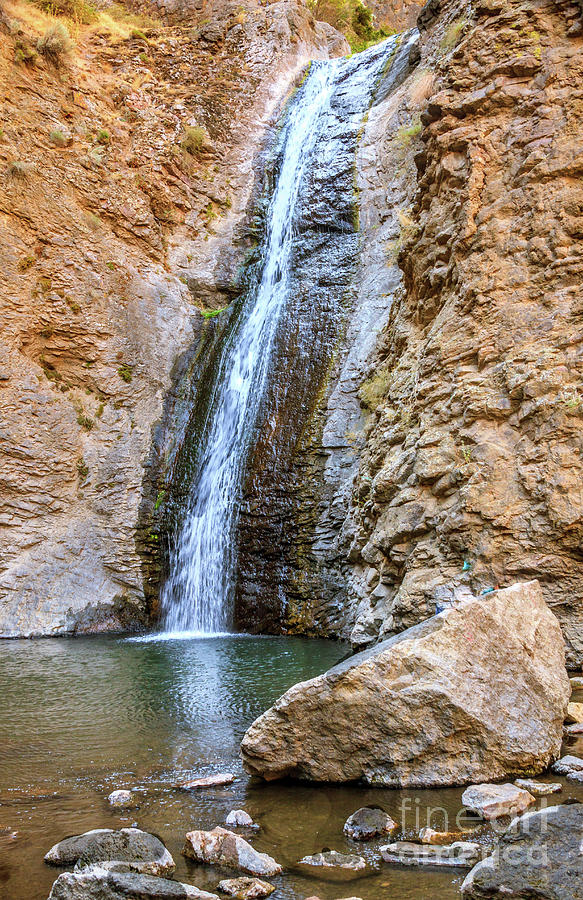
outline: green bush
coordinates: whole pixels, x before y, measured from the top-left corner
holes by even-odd
[[[360,0],[308,0],[308,6],[317,20],[327,22],[345,35],[351,46],[352,52],[358,52],[394,33],[383,26],[377,29],[374,25],[372,11]]]
[[[98,130],[96,137],[97,142],[103,145],[108,145],[110,142],[110,137],[109,132],[105,129],[102,128]]]
[[[37,47],[38,52],[40,53],[56,65],[58,67],[71,52],[73,48],[73,43],[70,37],[69,31],[63,23],[57,23],[48,27],[43,36],[38,40]]]
[[[209,145],[209,139],[206,130],[203,126],[188,126],[185,129],[181,144],[182,149],[191,155],[196,156],[205,150]]]
[[[52,129],[49,136],[52,143],[59,147],[64,147],[67,145],[68,141],[66,137],[61,130],[57,129]]]
[[[127,364],[122,364],[118,369],[118,374],[122,380],[129,384],[132,380],[132,367]]]

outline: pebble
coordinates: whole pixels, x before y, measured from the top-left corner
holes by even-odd
[[[228,879],[220,881],[218,887],[220,891],[237,900],[256,900],[256,898],[265,898],[275,891],[275,887],[269,883],[256,878],[244,877]]]
[[[128,790],[121,789],[111,792],[107,797],[109,805],[115,808],[127,808],[125,809],[133,808],[138,804],[132,792]]]
[[[227,816],[225,821],[228,826],[250,827],[255,828],[259,827],[253,822],[253,820],[250,815],[244,810],[231,810]]]
[[[178,787],[183,790],[195,790],[210,787],[222,786],[231,784],[235,779],[235,775],[231,773],[225,773],[200,778],[181,783]]]

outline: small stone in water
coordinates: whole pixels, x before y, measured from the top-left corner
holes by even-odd
[[[248,813],[244,810],[233,810],[226,816],[226,824],[230,826],[236,826],[257,827]]]
[[[107,798],[110,805],[115,808],[132,808],[137,805],[136,800],[131,791],[127,790],[114,790]]]
[[[577,724],[568,725],[564,727],[565,734],[569,736],[574,735],[583,734],[583,723],[575,723]]]
[[[282,868],[275,860],[265,853],[260,853],[239,835],[218,826],[211,831],[197,830],[187,833],[186,840],[182,853],[188,858],[207,864],[215,864],[241,870],[249,874],[269,877],[281,874]]]
[[[406,841],[400,841],[380,848],[384,862],[412,866],[421,866],[425,865],[434,866],[471,868],[478,862],[481,857],[482,848],[479,844],[460,841],[449,845],[439,846],[421,845]]]
[[[220,891],[238,900],[255,900],[255,898],[263,898],[268,896],[275,891],[275,887],[267,882],[255,878],[243,877],[223,880],[217,885]]]
[[[583,758],[577,757],[573,755],[566,755],[560,759],[551,766],[551,771],[557,774],[573,778],[575,776],[579,775],[583,776]]]
[[[173,873],[175,867],[174,860],[162,842],[156,836],[138,829],[125,828],[118,831],[107,829],[98,829],[67,838],[54,845],[45,856],[45,862],[50,865],[62,866],[73,865],[81,862],[85,865],[109,862],[122,863],[127,867],[142,874],[160,876]]]
[[[559,783],[544,783],[529,779],[516,779],[515,784],[518,787],[527,791],[535,797],[540,797],[545,796],[562,791],[562,785]]]
[[[583,677],[579,676],[575,676],[570,678],[571,689],[576,690],[583,689]]]
[[[531,804],[535,802],[535,798],[528,792],[511,784],[487,784],[473,785],[467,788],[462,795],[462,804],[469,810],[476,813],[485,819],[490,820],[504,816],[513,816],[518,815],[525,811]]]
[[[296,864],[306,874],[313,875],[317,872],[318,877],[324,880],[337,881],[351,880],[362,876],[366,869],[366,863],[363,857],[352,854],[343,854],[333,851],[325,851],[309,856],[304,857]]]
[[[436,845],[446,845],[451,844],[455,841],[464,841],[465,834],[461,832],[440,832],[435,830],[428,826],[421,828],[419,834],[419,838],[423,844]]]
[[[583,723],[583,703],[577,702],[570,702],[567,707],[567,715],[564,721],[568,724],[572,724]]]
[[[105,863],[91,865],[81,869],[61,874],[54,883],[48,900],[129,900],[129,898],[148,898],[148,900],[219,900],[217,895],[203,891],[191,885],[164,878],[141,874],[131,871],[126,865],[118,863]]]
[[[222,786],[230,784],[235,780],[235,775],[231,773],[224,773],[200,778],[182,783],[178,786],[183,790],[190,790],[203,789],[209,787]]]
[[[344,826],[344,831],[351,839],[359,841],[366,841],[378,836],[385,835],[390,833],[398,828],[397,823],[381,809],[370,807],[365,807],[358,810],[349,817]]]

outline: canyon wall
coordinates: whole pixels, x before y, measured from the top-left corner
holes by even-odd
[[[373,106],[358,149],[362,234],[360,292],[356,307],[372,296],[391,295],[375,325],[381,333],[358,386],[363,415],[339,441],[338,402],[358,387],[335,381],[324,415],[324,425],[312,446],[314,457],[324,454],[333,497],[304,546],[325,572],[350,572],[344,597],[324,589],[302,598],[304,627],[350,636],[357,647],[388,637],[468,595],[534,577],[540,580],[545,598],[562,623],[571,666],[583,659],[581,436],[581,281],[583,222],[582,156],[582,47],[581,6],[569,3],[480,0],[473,5],[431,2],[420,15],[420,62],[398,93]],[[338,479],[333,461],[357,447],[358,475]]]
[[[251,241],[237,231],[254,193],[256,160],[275,110],[309,59],[347,51],[345,40],[327,26],[318,25],[305,7],[295,2],[205,4],[204,16],[191,5],[187,23],[127,15],[119,21],[106,16],[74,30],[75,46],[50,54],[37,50],[37,41],[56,21],[29,3],[5,2],[0,19],[0,68],[2,116],[0,147],[0,250],[2,265],[0,386],[2,426],[0,454],[0,634],[10,636],[124,629],[146,626],[155,612],[159,537],[151,520],[159,498],[158,475],[173,453],[173,439],[164,429],[164,412],[178,403],[177,391],[208,324],[205,315],[225,305],[237,291],[237,272]],[[187,147],[188,127],[201,146]]]
[[[320,242],[306,238],[291,326],[281,337],[273,371],[295,365],[310,375],[306,393],[294,392],[293,378],[277,381],[264,406],[243,498],[237,614],[241,628],[343,636],[359,648],[386,638],[473,593],[536,577],[563,626],[570,665],[583,662],[581,435],[581,349],[583,30],[580,2],[431,0],[419,15],[419,33],[402,38],[364,119],[340,136],[342,166],[314,185],[314,203],[305,216],[320,221]],[[2,397],[0,635],[53,634],[143,627],[155,621],[163,555],[188,487],[188,446],[196,431],[193,395],[204,382],[204,366],[228,328],[229,312],[218,312],[242,295],[256,252],[262,205],[268,196],[270,135],[283,102],[309,59],[347,53],[343,38],[294,1],[200,4],[166,0],[142,26],[105,22],[78,28],[75,50],[57,64],[34,49],[49,19],[28,4],[7,0],[0,21],[2,100],[0,220],[3,272],[0,389]],[[315,275],[310,267],[336,228],[339,255]],[[324,349],[321,354],[293,356],[299,346]],[[188,150],[187,128],[195,128],[199,145]],[[152,4],[134,3],[141,16],[152,15]],[[312,332],[299,334],[311,311]]]

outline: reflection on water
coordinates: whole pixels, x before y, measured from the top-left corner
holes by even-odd
[[[228,638],[201,640],[129,641],[110,637],[35,641],[0,641],[0,897],[4,900],[46,900],[56,872],[41,863],[46,850],[63,836],[94,828],[138,824],[161,835],[178,862],[178,876],[201,887],[216,888],[218,872],[193,866],[179,855],[186,830],[222,824],[231,808],[246,808],[262,828],[252,841],[287,867],[287,875],[275,880],[280,898],[304,898],[316,894],[327,900],[352,894],[367,900],[454,900],[461,877],[439,872],[419,873],[384,868],[371,877],[341,887],[295,875],[291,868],[300,857],[328,846],[343,851],[356,849],[342,836],[342,825],[350,813],[363,804],[379,804],[400,821],[402,799],[409,803],[403,834],[415,834],[415,816],[425,815],[427,805],[441,806],[455,817],[461,791],[425,791],[416,798],[399,791],[252,782],[243,773],[238,753],[240,740],[248,724],[294,682],[319,674],[346,653],[341,644],[292,638]],[[174,784],[184,778],[232,770],[238,778],[230,787],[189,794],[177,791]],[[140,796],[140,808],[127,814],[110,810],[105,800],[111,789],[129,786]],[[375,845],[364,853],[372,858]]]

